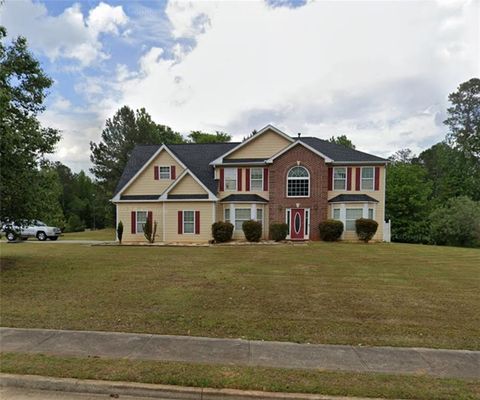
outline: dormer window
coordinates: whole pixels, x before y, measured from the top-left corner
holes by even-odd
[[[287,177],[287,197],[309,197],[309,190],[310,176],[308,171],[306,168],[299,166],[295,166],[289,170]]]
[[[160,166],[159,169],[159,176],[160,180],[169,180],[171,179],[171,175],[170,166]]]

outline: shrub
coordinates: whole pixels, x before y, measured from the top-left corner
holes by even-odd
[[[123,231],[124,229],[122,221],[121,220],[118,224],[117,229],[117,236],[120,244],[122,243]]]
[[[262,225],[260,222],[252,220],[248,220],[250,221],[244,221],[242,225],[242,228],[246,239],[251,242],[258,242],[260,239],[262,235]]]
[[[279,241],[285,240],[285,239],[288,234],[288,225],[285,223],[272,223],[270,226],[270,233],[273,240],[278,242]]]
[[[337,241],[341,236],[343,232],[344,228],[343,223],[338,220],[329,219],[324,221],[319,224],[320,238],[324,241]]]
[[[150,218],[149,219],[148,217],[146,222],[143,226],[144,235],[148,242],[152,244],[154,244],[157,227],[157,222],[155,221],[152,226],[152,222]]]
[[[445,206],[437,208],[430,216],[430,232],[432,240],[435,244],[455,246],[476,247],[480,247],[480,202],[476,202],[465,196],[453,198],[448,201]]]
[[[372,239],[376,232],[378,228],[378,223],[374,220],[370,219],[360,218],[355,221],[356,232],[359,239],[367,243]]]
[[[220,221],[213,224],[212,225],[212,235],[214,239],[215,242],[221,243],[230,241],[232,238],[234,227],[232,223]]]
[[[73,213],[68,219],[65,229],[66,232],[81,232],[85,230],[85,225],[78,215],[74,214]]]

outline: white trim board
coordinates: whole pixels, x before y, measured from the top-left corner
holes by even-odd
[[[159,198],[160,201],[170,201],[174,200],[176,201],[179,199],[167,199],[168,194],[175,186],[179,184],[184,177],[188,174],[189,175],[206,191],[208,195],[208,199],[201,199],[210,201],[214,200],[218,200],[218,198],[199,180],[189,169],[185,169],[177,178],[174,182],[166,188]]]
[[[267,160],[266,159],[266,163],[273,163],[273,161],[277,158],[290,150],[294,147],[298,145],[302,145],[302,146],[323,158],[327,163],[332,163],[333,161],[334,160],[305,143],[300,140],[302,139],[300,139],[291,144]]]

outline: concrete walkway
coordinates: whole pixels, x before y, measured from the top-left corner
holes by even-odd
[[[108,358],[123,358],[144,360],[175,361],[199,363],[290,368],[335,370],[346,371],[395,373],[402,374],[423,374],[441,377],[480,378],[480,351],[452,350],[441,350],[421,348],[377,347],[363,347],[343,345],[318,345],[283,342],[269,342],[235,339],[219,339],[199,337],[103,332],[5,328],[0,328],[0,350],[4,352],[16,352],[39,353],[63,356],[96,356]]]

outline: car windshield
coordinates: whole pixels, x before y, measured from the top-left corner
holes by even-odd
[[[36,221],[35,225],[38,226],[46,226],[46,224],[41,221]]]

